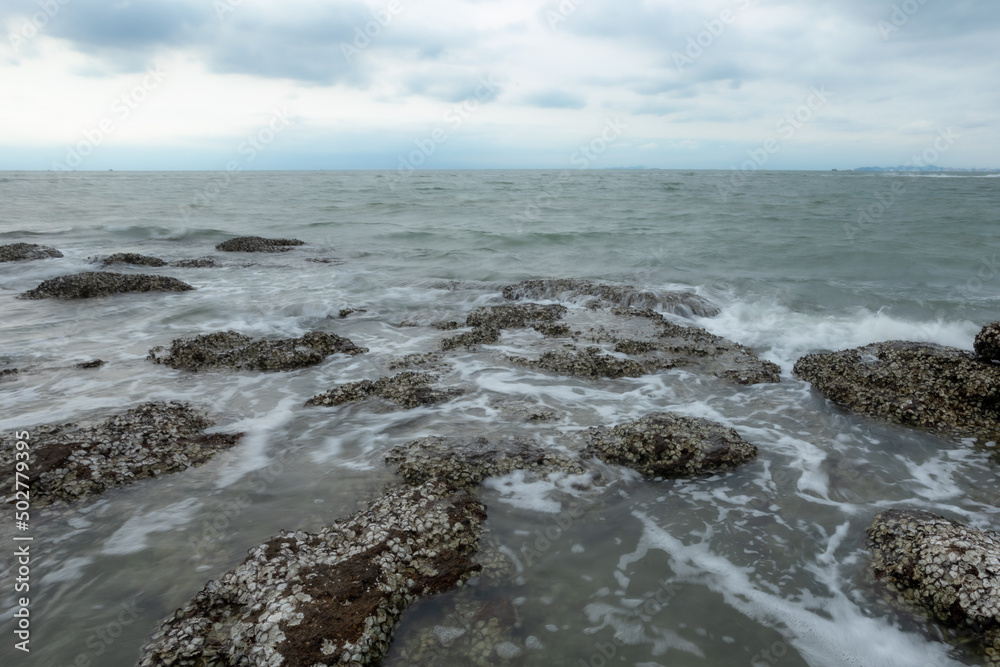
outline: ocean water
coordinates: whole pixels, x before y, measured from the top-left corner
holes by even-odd
[[[618,424],[661,409],[713,419],[736,429],[759,448],[759,459],[731,473],[693,480],[646,481],[623,469],[606,468],[604,485],[560,475],[541,481],[518,473],[486,482],[480,495],[489,508],[488,541],[510,557],[518,573],[508,586],[482,594],[510,601],[519,620],[511,641],[523,650],[505,664],[542,665],[913,667],[983,664],[933,624],[885,604],[871,588],[864,533],[876,512],[893,507],[938,511],[982,527],[997,528],[997,478],[986,449],[874,421],[837,409],[790,374],[801,355],[897,338],[970,348],[980,326],[1000,318],[1000,179],[983,175],[763,172],[743,180],[733,171],[552,171],[161,173],[0,173],[0,243],[31,242],[58,247],[65,258],[0,265],[0,367],[17,366],[21,373],[0,383],[0,431],[30,430],[37,424],[84,420],[148,400],[188,400],[207,407],[219,420],[218,430],[246,430],[242,444],[198,468],[108,492],[95,500],[32,513],[31,665],[132,665],[157,622],[244,558],[247,550],[283,529],[315,529],[354,511],[393,478],[381,460],[391,446],[425,435],[526,435],[557,448],[591,426]],[[690,322],[750,347],[782,368],[780,384],[741,387],[681,370],[596,382],[511,367],[499,358],[504,345],[453,354],[447,379],[469,390],[455,402],[389,413],[366,404],[304,409],[307,398],[343,382],[386,375],[387,358],[435,349],[443,332],[399,323],[462,319],[475,307],[502,302],[502,285],[542,277],[581,277],[655,288],[691,289],[720,306],[720,315]],[[288,373],[185,373],[146,362],[147,350],[177,338],[231,328],[253,336],[296,336],[316,328],[345,335],[372,352]],[[57,275],[96,269],[92,257],[132,251],[172,260],[214,256],[220,268],[115,268],[176,276],[198,288],[188,293],[127,295],[73,302],[15,300],[15,295]],[[1,664],[30,664],[13,646],[13,514],[0,521]],[[395,646],[446,621],[458,592],[421,602],[405,615]],[[295,237],[308,243],[284,254],[216,253],[213,245],[236,235]],[[529,404],[555,412],[557,421],[533,425],[513,421],[499,405]],[[108,363],[93,371],[73,367],[95,357]],[[343,308],[365,309],[341,320]]]

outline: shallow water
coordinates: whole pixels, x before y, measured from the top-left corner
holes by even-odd
[[[726,475],[694,480],[645,481],[622,469],[606,468],[601,485],[557,477],[544,482],[517,474],[488,482],[480,493],[490,512],[488,541],[511,558],[520,575],[501,589],[455,592],[421,603],[405,616],[397,641],[435,626],[463,594],[511,599],[519,619],[516,640],[536,639],[509,664],[737,665],[884,666],[977,665],[981,659],[941,639],[938,628],[883,604],[867,579],[864,531],[881,508],[908,507],[941,512],[981,527],[997,527],[996,471],[981,448],[845,414],[790,375],[801,354],[891,339],[927,341],[969,349],[979,327],[998,318],[995,211],[1000,209],[1000,180],[973,176],[949,178],[850,173],[768,173],[720,195],[727,172],[422,172],[402,180],[387,172],[242,173],[216,192],[217,175],[185,173],[5,173],[0,180],[0,243],[31,242],[56,246],[65,258],[0,266],[0,364],[22,370],[1,383],[0,431],[27,430],[40,423],[87,420],[147,400],[187,400],[206,406],[219,420],[218,430],[246,430],[242,444],[198,468],[112,491],[80,505],[35,511],[32,524],[32,657],[35,665],[132,665],[157,622],[242,559],[247,550],[283,529],[315,529],[352,512],[393,479],[381,458],[395,444],[424,435],[529,435],[551,446],[576,446],[575,433],[661,410],[714,419],[736,429],[759,448],[758,460]],[[459,400],[409,411],[385,412],[367,404],[304,408],[306,399],[345,381],[384,376],[391,356],[434,350],[445,333],[426,327],[398,327],[401,321],[461,320],[474,307],[501,302],[500,287],[523,279],[554,276],[612,280],[644,287],[692,289],[723,307],[721,314],[695,323],[750,347],[782,368],[781,384],[743,387],[682,371],[596,382],[515,368],[499,359],[503,345],[453,354],[450,380],[468,390]],[[367,356],[334,356],[320,366],[286,373],[185,373],[147,362],[150,347],[222,328],[257,336],[297,336],[311,329],[331,330],[371,349]],[[97,268],[87,258],[130,250],[173,260],[216,255],[221,268],[113,269],[174,275],[198,288],[192,293],[117,296],[78,302],[20,301],[13,297],[50,277]],[[244,234],[301,238],[309,244],[278,255],[217,254],[214,244]],[[871,207],[896,179],[906,179],[902,195],[870,225],[857,226],[858,209]],[[531,425],[513,420],[497,403],[526,403],[555,412],[557,421]],[[22,658],[9,637],[0,646],[0,663]],[[15,603],[12,583],[0,595],[6,619]],[[10,582],[11,549],[2,555],[0,581]],[[99,357],[106,365],[82,371],[73,364]],[[1,539],[11,545],[12,520],[0,522]],[[343,307],[366,309],[341,320]]]

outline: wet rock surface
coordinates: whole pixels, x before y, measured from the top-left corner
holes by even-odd
[[[6,368],[0,369],[0,378],[11,377],[19,373],[19,369],[11,367],[12,368]]]
[[[0,245],[0,262],[27,261],[50,258],[60,258],[64,256],[60,251],[54,248],[37,244],[21,243]]]
[[[634,360],[601,353],[600,348],[592,347],[582,349],[569,344],[564,350],[544,352],[536,359],[517,356],[507,356],[507,360],[519,366],[592,379],[605,378],[638,377],[648,373],[647,367]]]
[[[809,382],[827,398],[857,412],[905,425],[943,431],[984,441],[1000,440],[1000,367],[977,359],[972,353],[938,345],[898,341],[889,341],[838,352],[808,355],[795,362],[794,371],[796,376]]]
[[[167,262],[157,257],[138,254],[139,253],[115,253],[101,260],[102,266],[106,267],[110,265],[121,264],[136,265],[158,267],[167,266]]]
[[[877,515],[867,532],[874,574],[898,603],[915,606],[943,624],[970,633],[982,643],[993,665],[1000,664],[1000,534],[989,530],[979,530],[928,512],[913,510],[888,510]]]
[[[559,471],[580,474],[585,471],[580,462],[567,454],[546,451],[533,441],[524,439],[490,440],[484,437],[466,438],[430,436],[394,447],[386,456],[386,462],[394,467],[408,484],[415,485],[436,479],[454,488],[473,488],[487,477],[505,475],[515,470],[528,470],[540,473]]]
[[[387,651],[400,615],[416,598],[449,590],[480,570],[472,558],[477,549],[486,509],[465,491],[455,492],[439,483],[429,482],[414,488],[398,488],[375,501],[370,507],[314,534],[304,532],[284,533],[251,550],[247,560],[218,580],[210,582],[189,603],[164,622],[142,653],[139,667],[227,665],[377,665]]]
[[[974,343],[974,349],[977,355],[983,360],[993,362],[1000,362],[1000,322],[994,322],[982,328],[975,338]]]
[[[82,369],[92,369],[100,367],[106,363],[100,359],[95,359],[90,361],[84,362],[80,362],[75,364],[75,368]]]
[[[608,428],[592,428],[589,432],[589,444],[586,451],[608,463],[627,466],[650,478],[710,474],[732,469],[755,458],[757,453],[756,447],[742,438],[735,430],[709,420],[664,412],[647,415],[635,421]]]
[[[177,472],[201,463],[238,442],[243,434],[206,434],[202,432],[215,424],[203,412],[186,403],[174,402],[145,403],[90,427],[78,427],[74,423],[37,426],[31,429],[30,494],[34,506],[48,505],[57,500],[71,501],[98,494],[109,488],[126,485],[142,478]],[[9,436],[0,447],[0,465],[13,471],[15,458],[15,443]],[[0,481],[4,503],[14,497],[14,474]]]
[[[567,311],[566,307],[559,305],[546,305],[531,303],[513,305],[508,304],[479,308],[468,315],[465,325],[473,329],[441,341],[441,350],[446,351],[462,348],[471,348],[478,344],[492,344],[500,341],[502,329],[516,329],[536,325],[550,325],[564,316]],[[460,327],[456,321],[432,325],[444,331]]]
[[[21,294],[18,298],[25,299],[81,299],[107,296],[115,293],[144,292],[177,292],[193,290],[196,288],[175,278],[164,276],[140,274],[123,274],[107,272],[88,272],[54,278],[43,282],[37,287]]]
[[[292,246],[299,246],[304,245],[303,241],[296,239],[272,239],[254,236],[248,236],[246,237],[239,237],[220,243],[215,246],[217,250],[229,252],[283,252],[291,249]]]
[[[361,401],[373,396],[387,400],[403,408],[408,409],[449,400],[463,394],[462,390],[453,388],[441,389],[433,386],[436,376],[426,373],[409,371],[389,377],[384,377],[375,381],[363,380],[345,384],[327,392],[314,396],[306,402],[306,406],[335,406],[350,402]]]
[[[214,259],[206,257],[200,258],[179,260],[172,263],[171,266],[182,268],[212,268],[220,266]]]
[[[503,287],[503,297],[510,300],[531,299],[558,299],[576,302],[591,307],[659,308],[678,315],[712,317],[720,312],[718,307],[692,292],[661,290],[641,290],[631,285],[611,284],[575,279],[541,279],[527,281]]]
[[[151,349],[147,358],[155,363],[168,365],[173,368],[194,371],[216,369],[274,371],[297,369],[318,364],[334,353],[353,355],[367,352],[367,348],[358,347],[349,339],[329,333],[314,331],[292,339],[255,339],[231,330],[197,336],[193,338],[173,340],[169,349],[161,345]]]

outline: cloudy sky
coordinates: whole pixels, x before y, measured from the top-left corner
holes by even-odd
[[[321,169],[472,168],[551,168],[643,166],[669,168],[741,168],[749,160],[767,169],[823,169],[912,163],[926,158],[952,167],[1000,167],[1000,4],[995,0],[374,0],[0,0],[0,169]]]

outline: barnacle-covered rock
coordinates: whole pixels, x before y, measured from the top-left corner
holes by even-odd
[[[529,299],[558,299],[580,303],[589,307],[659,308],[677,315],[710,317],[719,314],[719,308],[705,299],[691,292],[647,289],[642,291],[631,285],[602,283],[577,279],[541,279],[525,281],[504,287],[502,291],[503,297],[510,300]]]
[[[115,264],[123,264],[159,267],[166,266],[167,262],[154,256],[149,256],[136,253],[116,253],[102,259],[102,265],[104,267]]]
[[[322,394],[316,395],[307,401],[306,405],[334,406],[349,402],[360,401],[372,396],[376,396],[392,402],[407,409],[449,400],[464,393],[459,388],[441,389],[432,386],[435,376],[425,373],[407,371],[391,377],[384,377],[375,381],[363,380],[342,385]]]
[[[394,466],[407,483],[414,485],[433,479],[441,480],[450,486],[462,488],[476,487],[485,477],[500,476],[522,469],[543,473],[557,470],[581,475],[585,470],[576,459],[564,454],[545,451],[535,442],[521,439],[505,440],[489,440],[483,437],[465,438],[430,436],[394,447],[386,456],[386,462]]]
[[[31,429],[29,469],[31,473],[30,496],[36,506],[46,505],[58,500],[71,501],[100,493],[109,488],[125,485],[140,479],[179,471],[204,462],[219,452],[236,444],[243,434],[206,434],[202,432],[215,424],[203,412],[183,402],[152,402],[142,404],[93,426],[80,428],[74,424],[44,425]],[[15,442],[8,437],[0,446],[0,466],[13,471],[16,451]],[[14,498],[14,474],[0,481],[3,502]]]
[[[156,363],[169,365],[173,368],[194,371],[210,369],[256,370],[267,371],[289,370],[319,364],[328,356],[335,353],[353,355],[367,352],[367,348],[358,347],[347,338],[324,332],[309,332],[298,338],[269,340],[265,339],[254,340],[247,336],[231,330],[201,335],[187,339],[177,339],[172,342],[169,350],[163,346],[152,348],[146,358]]]
[[[590,428],[588,452],[609,463],[631,467],[647,477],[685,476],[714,473],[734,468],[755,458],[757,453],[756,447],[742,438],[735,430],[705,419],[682,416],[667,412],[649,414],[635,421],[608,428]]]
[[[547,305],[532,303],[506,304],[479,308],[468,315],[465,324],[473,330],[441,341],[441,349],[446,351],[463,347],[470,347],[482,343],[489,344],[499,342],[501,330],[550,325],[564,316],[568,308],[557,304]],[[447,323],[456,325],[448,328],[457,328],[457,323]]]
[[[588,347],[581,350],[575,346],[567,345],[565,349],[557,351],[546,351],[535,359],[508,355],[507,360],[517,365],[540,370],[552,371],[568,375],[584,377],[592,379],[605,378],[638,377],[649,372],[647,368],[633,359],[621,358],[601,353],[598,347]]]
[[[1000,322],[995,322],[983,327],[974,339],[974,348],[976,353],[981,359],[992,362],[1000,362]]]
[[[231,252],[283,252],[289,250],[291,246],[297,246],[304,245],[303,241],[295,239],[271,239],[254,236],[232,238],[215,246],[217,250]]]
[[[100,359],[94,359],[89,361],[84,362],[80,362],[74,365],[77,369],[91,369],[101,367],[106,363]]]
[[[809,382],[829,399],[860,413],[905,425],[943,431],[966,437],[980,438],[983,442],[1000,439],[1000,366],[978,360],[972,353],[955,348],[913,342],[889,341],[838,352],[808,355],[798,360],[794,367],[795,375]]]
[[[178,260],[170,265],[181,268],[210,268],[219,266],[215,260],[209,257],[203,257],[201,258]]]
[[[13,244],[0,245],[0,262],[26,261],[50,258],[60,258],[64,256],[60,251],[54,248],[37,244],[21,243],[15,243]]]
[[[486,509],[466,492],[454,492],[436,481],[418,486],[395,489],[350,517],[316,533],[286,532],[251,550],[248,559],[216,581],[212,581],[187,604],[165,621],[143,650],[138,667],[231,665],[251,667],[378,664],[386,653],[401,613],[417,598],[449,590],[477,572],[480,566],[474,562]]]
[[[173,277],[141,274],[123,274],[107,272],[86,272],[59,277],[44,281],[37,287],[19,295],[19,299],[43,299],[47,298],[70,299],[78,299],[100,297],[118,293],[162,291],[178,292],[192,290],[196,288]]]
[[[979,530],[929,512],[914,510],[887,510],[877,515],[867,532],[874,576],[898,602],[915,606],[928,613],[939,622],[972,634],[982,642],[995,664],[1000,664],[1000,534],[990,530]]]

